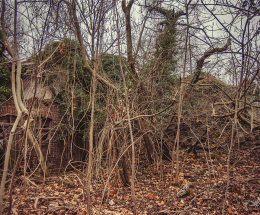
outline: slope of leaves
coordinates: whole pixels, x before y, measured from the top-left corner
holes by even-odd
[[[216,151],[211,153],[200,151],[198,159],[194,159],[192,155],[182,151],[180,166],[180,182],[178,186],[174,184],[174,175],[171,171],[171,163],[165,161],[161,164],[155,165],[151,165],[146,161],[139,163],[136,175],[136,191],[138,214],[221,214],[224,196],[226,188],[227,168],[226,164],[227,156],[225,153],[220,153],[216,156],[212,156]],[[21,181],[22,177],[16,181],[16,187],[13,193],[13,201],[12,214],[86,214],[85,183],[86,177],[83,172],[73,171],[62,173],[52,173],[52,177],[46,179],[45,184],[41,176],[28,179],[27,193],[25,198]],[[260,199],[260,167],[259,146],[253,150],[248,149],[245,145],[243,150],[234,150],[230,174],[231,178],[225,212],[229,214],[259,214],[260,210],[257,205],[251,206]],[[94,177],[91,194],[93,205],[92,210],[93,214],[98,214],[99,208],[101,206],[101,214],[132,214],[132,207],[131,190],[127,187],[123,187],[119,179],[117,180],[109,181],[102,206],[101,203],[103,191],[108,178],[107,174],[99,174]],[[8,188],[6,188],[6,195],[4,203],[4,210],[6,213],[9,203],[9,197]],[[176,195],[184,186],[188,187],[186,195],[178,198]],[[67,181],[67,183],[61,183],[61,181]],[[259,153],[255,153],[257,149]]]

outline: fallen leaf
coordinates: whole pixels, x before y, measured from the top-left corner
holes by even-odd
[[[165,205],[165,201],[162,201],[157,203],[158,206],[162,206]]]
[[[232,213],[232,206],[228,206],[230,207],[227,209],[230,214]]]
[[[155,199],[156,197],[156,195],[149,193],[148,197],[149,195],[149,199]]]
[[[199,200],[198,198],[198,204],[201,204],[203,201],[204,200],[200,198]]]
[[[115,204],[113,200],[110,200],[109,203],[110,205],[114,205]]]
[[[110,194],[113,195],[117,193],[117,191],[110,191]]]

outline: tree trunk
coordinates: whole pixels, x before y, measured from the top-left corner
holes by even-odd
[[[0,215],[2,215],[2,211],[3,207],[2,208],[3,201],[5,184],[6,180],[9,163],[10,153],[13,140],[16,129],[19,122],[22,116],[22,113],[19,107],[16,94],[15,81],[15,63],[13,60],[12,67],[12,89],[13,97],[15,105],[17,112],[17,117],[15,121],[11,130],[8,142],[6,151],[5,156],[4,168],[2,177],[0,195]]]
[[[131,29],[131,18],[130,13],[132,5],[134,1],[135,0],[130,0],[127,6],[126,5],[125,0],[122,0],[122,8],[124,13],[125,13],[126,26],[126,30],[127,48],[127,52],[128,62],[130,66],[131,70],[131,73],[135,79],[138,78],[138,75],[135,69],[135,65],[134,67],[135,61],[133,55],[132,46]]]
[[[48,168],[44,159],[44,157],[37,141],[38,140],[35,140],[33,135],[30,129],[28,128],[27,134],[28,138],[35,150],[38,158],[39,160],[39,162],[43,171],[45,175],[45,176],[49,176],[49,172]]]
[[[151,163],[153,163],[157,161],[158,160],[157,158],[157,154],[156,156],[154,145],[152,140],[151,139],[150,134],[149,134],[145,125],[141,120],[140,118],[138,121],[139,127],[143,135],[144,143],[145,141],[145,146],[147,151],[147,155]]]
[[[120,158],[121,152],[125,151],[124,150],[122,147],[122,145],[120,146],[119,142],[123,142],[120,138],[116,132],[115,133],[115,139],[114,137],[116,152],[116,159],[120,159],[118,163],[119,169],[119,171],[120,177],[124,186],[130,186],[130,182],[127,170],[128,170],[126,162],[125,154],[121,157]]]

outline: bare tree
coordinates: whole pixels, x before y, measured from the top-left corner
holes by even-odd
[[[8,51],[12,58],[12,89],[13,97],[17,113],[17,117],[15,122],[10,133],[5,156],[5,161],[2,179],[1,185],[0,196],[0,214],[2,214],[2,208],[4,192],[5,185],[7,173],[11,147],[17,126],[23,114],[27,118],[22,128],[25,129],[29,127],[29,123],[33,120],[29,118],[29,113],[27,109],[24,105],[21,98],[21,63],[19,58],[17,40],[17,10],[18,4],[15,0],[14,17],[14,41],[13,50],[11,50],[10,45],[6,44]],[[49,173],[40,148],[39,148],[38,144],[30,130],[27,131],[25,131],[25,134],[28,135],[28,139],[35,148],[36,151],[43,170],[47,176]],[[2,29],[3,37],[6,41],[5,22],[4,18],[5,6],[5,0],[2,1],[1,22]]]

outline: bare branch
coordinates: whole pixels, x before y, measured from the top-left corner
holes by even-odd
[[[204,61],[209,57],[215,53],[220,53],[224,51],[229,47],[231,43],[231,39],[229,38],[226,44],[221,48],[214,48],[204,53],[204,54],[197,63],[197,66],[196,71],[191,82],[191,84],[194,84],[198,82],[199,81],[199,77],[203,66],[204,65]]]
[[[80,46],[80,48],[84,65],[87,70],[92,77],[94,73],[94,72],[92,68],[90,67],[88,62],[87,59],[87,53],[84,47],[85,47],[84,45],[82,36],[79,24],[76,13],[76,7],[75,0],[73,0],[72,3],[67,2],[69,1],[64,1],[68,6],[69,10],[71,11],[74,24],[75,29],[76,31],[76,35],[78,39]],[[108,81],[106,80],[102,77],[100,75],[96,74],[96,77],[99,82],[104,85],[110,88],[115,89],[116,89],[116,87]]]

